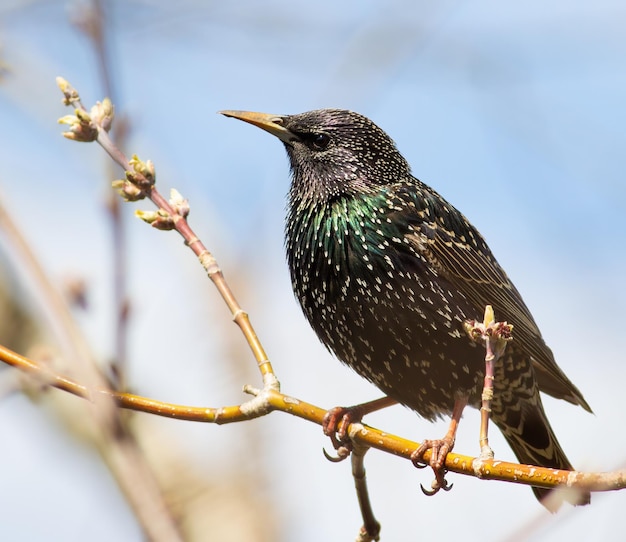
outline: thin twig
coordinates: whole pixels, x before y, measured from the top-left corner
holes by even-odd
[[[143,212],[139,215],[158,229],[175,229],[183,238],[190,249],[195,253],[231,312],[234,321],[240,328],[256,359],[262,377],[274,373],[268,358],[250,322],[248,315],[240,306],[225,279],[223,273],[214,257],[191,228],[186,219],[189,209],[188,203],[176,192],[168,202],[155,187],[155,173],[154,166],[149,160],[144,162],[134,156],[130,161],[107,134],[113,122],[113,106],[109,98],[95,104],[89,112],[82,103],[78,93],[64,78],[58,77],[57,83],[65,97],[65,104],[75,106],[74,115],[68,115],[59,119],[59,123],[68,125],[70,129],[62,134],[69,139],[86,142],[97,141],[115,162],[125,171],[126,180],[114,182],[121,195],[130,201],[135,201],[146,198],[150,199],[159,210],[155,213]]]
[[[488,428],[491,411],[491,403],[493,398],[494,374],[494,368],[496,363],[504,353],[507,343],[511,338],[512,325],[505,322],[496,322],[492,305],[486,305],[483,322],[467,321],[464,326],[470,338],[476,342],[483,344],[486,352],[485,359],[485,366],[484,385],[482,393],[480,410],[481,418],[479,442],[482,457],[487,460],[495,457],[489,445],[488,436]]]
[[[242,309],[225,279],[222,271],[215,258],[193,231],[185,218],[179,215],[168,201],[161,194],[155,186],[148,188],[147,196],[158,208],[164,211],[174,218],[174,228],[183,238],[188,246],[196,255],[228,307],[233,317],[234,322],[238,325],[251,349],[256,360],[262,376],[274,373],[267,355],[260,342],[246,312]],[[127,158],[115,144],[104,130],[100,129],[98,134],[97,141],[110,156],[126,171],[130,171],[134,169]]]
[[[371,504],[367,485],[366,472],[364,465],[364,457],[370,447],[359,446],[355,446],[352,451],[351,458],[352,475],[353,475],[357,497],[363,521],[363,524],[357,537],[356,542],[371,542],[378,541],[380,537],[381,524],[375,518]]]

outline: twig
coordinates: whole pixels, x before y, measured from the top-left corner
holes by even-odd
[[[364,457],[369,448],[364,446],[355,446],[352,451],[351,458],[352,473],[354,480],[359,506],[363,520],[363,524],[357,537],[356,542],[373,542],[379,540],[381,527],[374,515],[369,497],[366,476],[366,471],[364,467]],[[352,424],[352,429],[359,432],[358,424]]]
[[[224,277],[223,273],[216,260],[192,229],[186,219],[189,212],[189,204],[173,189],[169,202],[155,187],[155,169],[151,161],[142,162],[135,155],[130,161],[114,143],[107,133],[113,121],[113,107],[109,99],[99,102],[87,112],[78,93],[67,81],[59,77],[57,83],[64,94],[66,105],[76,105],[75,114],[61,118],[58,122],[69,125],[69,130],[63,134],[66,138],[81,141],[97,141],[113,160],[123,168],[127,179],[114,182],[114,186],[127,201],[135,201],[146,198],[151,200],[159,210],[155,212],[137,212],[138,216],[158,229],[175,229],[183,238],[188,247],[194,252],[231,312],[234,321],[240,328],[255,357],[261,375],[274,374],[271,364],[259,340],[246,312],[241,308]]]
[[[483,322],[469,321],[465,323],[465,328],[471,339],[484,345],[486,351],[484,385],[480,412],[481,418],[479,441],[482,459],[492,459],[495,455],[489,445],[488,436],[488,428],[491,411],[491,402],[493,398],[494,370],[495,364],[503,354],[507,343],[511,338],[511,333],[513,326],[505,322],[496,322],[492,306],[486,305]]]

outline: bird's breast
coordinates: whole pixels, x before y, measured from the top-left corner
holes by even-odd
[[[287,252],[293,287],[304,313],[320,339],[343,362],[402,402],[411,406],[427,417],[432,417],[452,403],[458,388],[474,388],[475,372],[471,374],[465,350],[473,350],[461,328],[467,309],[465,297],[460,304],[454,292],[446,288],[446,283],[406,238],[411,230],[396,221],[388,222],[382,203],[371,203],[368,209],[351,207],[343,201],[339,207],[316,215],[290,216],[287,231]],[[434,391],[418,382],[449,382]]]

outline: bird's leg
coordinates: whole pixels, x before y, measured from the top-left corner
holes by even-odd
[[[332,461],[340,461],[349,456],[352,449],[352,445],[347,435],[347,428],[351,423],[360,422],[363,416],[389,406],[397,404],[397,401],[386,396],[379,399],[348,407],[335,407],[329,410],[325,415],[322,423],[322,427],[325,435],[330,437],[333,446],[337,452],[337,456],[333,457],[324,452],[327,458]]]
[[[421,489],[428,495],[432,495],[441,489],[449,490],[451,487],[444,478],[445,474],[444,468],[446,456],[453,448],[458,427],[459,422],[463,411],[468,402],[468,397],[464,396],[455,400],[449,427],[447,433],[442,439],[428,440],[423,441],[419,448],[412,453],[411,458],[414,465],[420,469],[425,462],[423,458],[426,451],[430,450],[431,452],[428,464],[433,470],[435,475],[435,480],[432,486],[432,491],[428,491]]]

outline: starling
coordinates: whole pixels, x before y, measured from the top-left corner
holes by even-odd
[[[580,392],[557,365],[524,301],[493,255],[482,236],[456,208],[416,177],[390,137],[369,119],[352,111],[324,108],[295,115],[275,115],[238,111],[223,111],[225,115],[251,123],[278,137],[286,148],[292,172],[286,228],[286,252],[294,292],[305,315],[320,340],[340,360],[392,398],[429,420],[454,413],[457,420],[465,403],[480,409],[484,373],[484,350],[469,339],[462,325],[468,320],[481,320],[486,305],[492,305],[498,319],[514,324],[514,337],[496,364],[491,419],[498,426],[521,463],[573,471],[544,413],[540,391],[592,411]],[[575,505],[589,503],[589,493],[570,498]],[[550,490],[533,488],[540,502]]]

